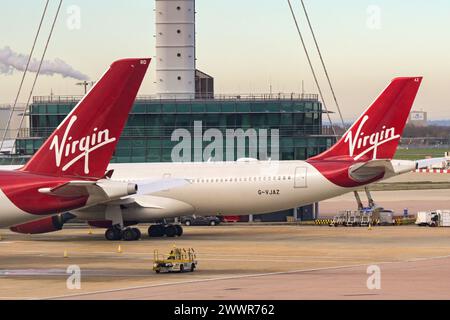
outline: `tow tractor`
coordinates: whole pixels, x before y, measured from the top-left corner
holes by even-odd
[[[177,272],[182,273],[187,271],[194,272],[197,266],[196,254],[193,248],[186,249],[174,247],[166,258],[156,250],[154,252],[154,262],[153,269],[157,274],[162,272],[166,273]]]

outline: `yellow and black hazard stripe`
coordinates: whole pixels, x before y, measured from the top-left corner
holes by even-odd
[[[328,225],[332,224],[334,220],[332,219],[316,219],[315,222],[316,225]]]

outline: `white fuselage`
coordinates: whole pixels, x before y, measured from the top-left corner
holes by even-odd
[[[348,188],[335,185],[313,166],[306,161],[261,161],[248,159],[235,162],[171,163],[111,164],[108,169],[114,170],[112,180],[145,184],[164,179],[184,179],[190,183],[169,190],[132,196],[128,205],[121,203],[123,221],[150,222],[160,219],[191,215],[242,215],[270,213],[299,207],[335,197],[357,189],[361,187]],[[0,225],[8,226],[42,218],[28,214],[14,207],[10,201],[0,193],[3,208],[7,205],[11,212],[6,224]],[[72,211],[80,219],[90,221],[99,221],[110,220],[106,213],[108,204]],[[390,176],[413,170],[414,162],[391,161],[396,168]],[[17,167],[3,167],[9,171]]]
[[[187,203],[193,207],[192,214],[201,215],[240,215],[266,213],[294,208],[337,196],[352,190],[340,187],[330,182],[316,169],[305,161],[263,161],[249,160],[236,162],[180,163],[131,164],[112,164],[109,168],[114,170],[113,179],[124,181],[136,181],[157,180],[163,178],[181,178],[190,181],[188,185],[170,190],[157,193],[151,196],[173,199]]]

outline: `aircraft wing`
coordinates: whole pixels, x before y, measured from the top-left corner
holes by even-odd
[[[40,194],[41,193],[59,197],[77,197],[88,196],[91,194],[103,191],[98,187],[96,185],[96,181],[71,181],[73,182],[68,182],[55,187],[49,188],[43,188],[39,189]]]
[[[130,196],[117,199],[113,199],[95,204],[75,211],[87,213],[91,215],[95,215],[101,212],[105,212],[106,206],[119,206],[123,209],[128,209],[133,210],[137,214],[141,213],[148,217],[160,218],[175,217],[192,214],[195,210],[193,206],[185,202],[161,195],[157,195],[158,192],[172,190],[189,184],[190,182],[184,179],[161,179],[163,180],[143,181],[138,181],[138,190],[136,194]]]
[[[103,203],[107,203],[110,201],[118,201],[123,200],[128,203],[130,203],[130,201],[126,199],[133,195],[149,195],[154,193],[171,189],[189,184],[188,180],[180,179],[166,179],[150,181],[128,182],[115,181],[106,179],[95,181],[72,181],[50,188],[43,188],[39,190],[39,192],[57,197],[88,197],[90,205]]]
[[[88,197],[95,200],[96,202],[105,201],[131,195],[137,193],[137,185],[133,183],[127,183],[108,180],[100,180],[96,181],[72,181],[50,188],[43,188],[39,189],[39,192],[45,194],[57,197]]]
[[[143,208],[162,209],[167,207],[173,205],[173,203],[178,201],[172,199],[161,197],[155,197],[151,195],[163,191],[168,191],[173,189],[182,187],[191,183],[187,180],[183,179],[161,179],[163,180],[141,181],[138,184],[138,192],[134,195],[114,202],[115,204],[119,203],[125,205],[131,205],[133,204],[139,207]]]
[[[138,190],[137,195],[148,195],[162,191],[168,190],[181,187],[190,184],[189,180],[183,179],[162,179],[160,180],[154,180],[140,181],[136,182],[138,185]]]

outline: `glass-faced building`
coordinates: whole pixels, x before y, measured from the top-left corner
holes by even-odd
[[[172,150],[179,140],[172,141],[172,135],[176,129],[186,129],[194,135],[194,124],[201,124],[203,132],[211,128],[218,129],[225,135],[227,129],[254,129],[258,131],[265,128],[268,132],[268,150],[271,146],[270,130],[279,130],[279,160],[302,160],[315,155],[330,147],[334,139],[328,135],[324,135],[322,123],[322,106],[315,95],[286,96],[268,95],[266,96],[219,96],[214,99],[184,101],[178,100],[159,100],[140,96],[136,101],[112,161],[120,163],[155,162],[170,162]],[[30,128],[22,133],[16,147],[16,153],[31,157],[82,97],[68,97],[52,96],[50,97],[35,97],[29,111]],[[250,156],[247,142],[244,152],[245,156]],[[204,141],[203,148],[211,142]],[[192,154],[192,161],[196,160]]]
[[[324,151],[332,145],[334,139],[322,124],[322,105],[318,100],[317,95],[304,95],[216,96],[212,99],[178,100],[162,100],[141,96],[136,100],[125,129],[119,142],[112,161],[117,163],[172,162],[172,149],[180,142],[172,139],[175,129],[185,129],[194,136],[194,126],[200,123],[202,132],[212,129],[218,129],[225,136],[226,130],[241,129],[267,130],[269,136],[267,140],[267,150],[271,150],[271,130],[278,130],[279,140],[279,160],[303,160]],[[16,163],[22,163],[31,157],[82,97],[50,96],[48,97],[35,97],[29,111],[29,128],[22,131],[16,145]],[[236,155],[251,156],[247,142],[243,150],[235,150]],[[275,215],[262,217],[263,220],[279,220],[290,214]],[[313,213],[312,207],[306,207],[305,218]],[[193,142],[190,158],[195,162]],[[212,143],[205,141],[202,147]],[[224,153],[223,159],[228,159]]]

